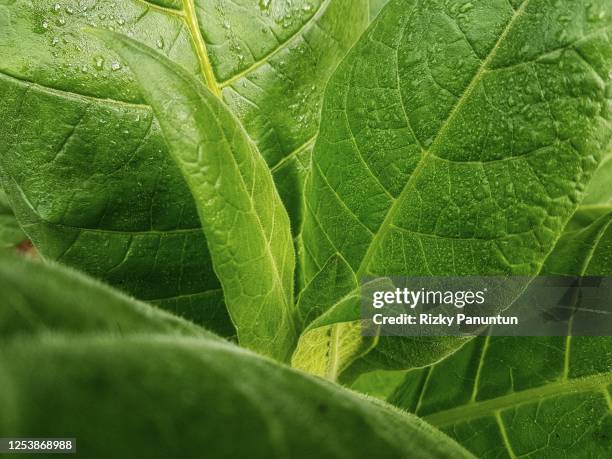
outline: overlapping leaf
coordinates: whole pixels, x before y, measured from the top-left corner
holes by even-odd
[[[135,458],[200,457],[302,458],[318,457],[341,458],[379,457],[402,458],[408,456],[422,458],[473,457],[459,445],[417,418],[328,383],[308,377],[228,343],[197,326],[129,298],[99,282],[53,263],[45,264],[0,253],[0,342],[0,434],[4,437],[29,437],[33,436],[76,437],[78,454],[90,458],[126,457]]]
[[[605,13],[605,2],[549,2],[541,0],[462,2],[396,0],[389,3],[339,68],[327,87],[321,129],[313,155],[313,169],[306,188],[306,214],[303,234],[305,279],[312,279],[332,254],[340,253],[358,278],[370,275],[536,275],[583,196],[583,192],[607,148],[610,137],[608,94],[610,62],[609,18]],[[432,363],[458,347],[463,340],[387,339],[353,365],[354,374],[378,368],[399,369]]]
[[[612,341],[610,337],[568,337],[493,337],[471,341],[454,355],[434,366],[424,369],[392,373],[378,372],[361,377],[354,385],[356,389],[378,396],[425,418],[447,432],[479,457],[541,457],[565,455],[569,457],[605,457],[612,451],[609,435],[612,406],[610,395],[612,388]],[[612,275],[612,208],[601,216],[593,215],[593,208],[604,209],[612,196],[607,162],[597,171],[581,207],[573,218],[544,265],[541,274],[585,276]]]
[[[230,345],[207,340],[152,336],[126,339],[49,337],[40,341],[24,342],[17,340],[0,350],[0,397],[4,407],[0,414],[0,432],[4,436],[29,437],[43,433],[50,437],[63,437],[68,432],[77,439],[78,454],[91,458],[125,457],[136,458],[201,457],[298,458],[449,458],[473,457],[453,441],[415,417],[383,404],[367,400],[339,387],[303,375]],[[36,378],[30,377],[35,368]]]
[[[238,117],[274,171],[276,182],[298,228],[302,177],[317,128],[321,94],[330,73],[367,23],[367,0],[311,0],[260,2],[221,2],[202,0],[151,2],[143,0],[92,0],[77,2],[0,0],[0,135],[0,167],[21,224],[44,255],[79,268],[134,295],[206,325],[227,336],[235,333],[222,303],[222,291],[212,269],[196,210],[185,182],[167,152],[158,124],[144,102],[130,68],[111,50],[82,31],[85,26],[113,29],[159,51],[194,75],[204,79]]]
[[[57,332],[73,335],[82,334],[104,334],[118,336],[153,333],[180,336],[205,337],[209,339],[218,339],[215,335],[189,322],[126,296],[111,288],[81,274],[51,262],[33,262],[19,256],[0,253],[0,289],[2,293],[0,300],[0,340],[6,340],[14,337]]]
[[[295,257],[289,219],[264,159],[239,122],[225,105],[209,90],[175,64],[144,45],[115,33],[96,30],[95,34],[100,36],[128,62],[141,86],[143,95],[155,113],[172,157],[179,167],[192,193],[208,243],[214,267],[223,288],[226,304],[237,330],[239,342],[244,346],[281,360],[287,360],[297,338],[296,314],[293,299]]]

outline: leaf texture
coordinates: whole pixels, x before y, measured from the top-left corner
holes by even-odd
[[[429,368],[407,372],[400,383],[400,375],[380,375],[388,384],[377,387],[373,376],[363,378],[361,388],[368,392],[377,392],[396,405],[418,414],[450,434],[479,457],[541,457],[565,455],[569,457],[605,457],[612,452],[609,435],[612,406],[610,394],[612,390],[612,337],[491,337],[472,341],[450,357]],[[578,230],[579,222],[585,222],[581,207],[544,264],[542,275],[596,276],[612,274],[612,213],[605,214]],[[597,200],[605,202],[612,196],[612,188],[608,188],[606,195],[599,194],[605,175],[600,168],[587,192],[587,207]]]
[[[0,249],[7,249],[15,247],[27,239],[20,227],[16,219],[13,211],[4,192],[0,189]]]
[[[176,164],[170,159],[157,121],[145,103],[130,67],[105,45],[82,32],[85,26],[113,29],[159,51],[190,73],[208,82],[211,87],[237,115],[271,167],[298,231],[302,182],[317,127],[323,88],[333,69],[367,24],[367,1],[273,1],[264,9],[256,2],[217,2],[212,0],[148,2],[141,0],[83,2],[27,1],[0,1],[0,118],[0,170],[22,226],[44,256],[75,266],[141,299],[150,301],[228,336],[236,333],[224,308],[221,287],[214,274],[193,200]]]
[[[207,240],[216,273],[222,285],[226,304],[237,331],[239,342],[246,347],[281,360],[287,360],[297,338],[296,314],[293,299],[295,257],[289,219],[265,161],[238,121],[224,104],[199,82],[169,60],[147,47],[115,33],[104,31],[95,31],[128,62],[141,85],[143,94],[160,124],[171,155],[181,171],[193,195]]]
[[[336,71],[327,88],[320,132],[313,155],[313,168],[306,187],[306,214],[303,233],[304,278],[309,281],[333,252],[341,254],[357,276],[411,275],[536,275],[584,195],[584,191],[608,147],[610,137],[609,84],[610,57],[609,18],[598,13],[605,9],[604,2],[549,2],[544,0],[461,2],[391,0]],[[449,354],[465,341],[430,340],[420,344],[408,339],[381,339],[378,345],[355,365],[359,372],[382,368],[393,370],[431,363]]]
[[[406,458],[469,458],[474,457],[453,441],[417,418],[323,381],[309,377],[230,345],[205,339],[153,336],[118,339],[103,337],[82,337],[74,338],[51,336],[27,342],[15,340],[0,351],[0,396],[4,407],[0,414],[0,432],[6,436],[26,437],[43,432],[50,437],[58,437],[69,432],[77,438],[79,454],[91,458],[125,457],[138,458],[198,457],[203,454],[217,458],[243,457],[267,459],[276,458]],[[36,368],[36,378],[30,377]]]

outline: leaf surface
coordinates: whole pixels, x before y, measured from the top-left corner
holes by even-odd
[[[436,458],[466,458],[473,457],[453,441],[417,418],[324,381],[301,374],[232,345],[201,339],[156,336],[119,339],[94,337],[66,338],[52,336],[27,342],[17,340],[0,350],[0,397],[4,407],[0,414],[0,433],[7,436],[25,437],[37,434],[53,437],[65,436],[67,432],[77,438],[79,454],[92,458],[124,457],[139,458],[197,457],[203,454],[210,457],[289,458]]]
[[[13,211],[4,192],[0,189],[0,249],[6,249],[15,247],[27,239],[20,227],[16,219]]]
[[[82,2],[0,1],[0,126],[0,170],[22,226],[45,257],[75,266],[141,299],[155,303],[228,336],[235,333],[224,306],[221,287],[214,274],[193,200],[176,164],[170,159],[158,123],[145,103],[131,69],[111,49],[82,31],[87,26],[113,29],[161,52],[192,74],[209,83],[241,121],[271,167],[296,229],[299,224],[302,182],[317,129],[322,92],[330,73],[367,24],[367,0],[270,1],[264,9],[256,2],[219,2],[211,0],[149,2],[141,0]]]
[[[326,92],[320,132],[313,155],[313,168],[306,187],[306,214],[303,233],[304,277],[311,280],[332,253],[340,253],[358,277],[394,275],[537,275],[584,194],[584,190],[607,149],[610,137],[610,115],[607,92],[610,66],[609,16],[598,14],[605,9],[604,1],[594,2],[588,7],[581,2],[561,1],[554,5],[544,0],[462,2],[391,0],[333,75]],[[379,344],[354,366],[357,373],[378,368],[399,369],[431,363],[449,354],[465,341],[449,339],[416,340],[380,339]]]
[[[222,285],[226,304],[237,331],[239,342],[244,346],[281,360],[287,360],[297,338],[297,320],[293,298],[295,259],[289,220],[265,161],[231,111],[213,93],[171,61],[138,42],[108,31],[95,31],[129,63],[141,85],[143,94],[160,124],[171,155],[181,171],[193,195],[207,240],[215,271]]]
[[[447,432],[479,457],[555,456],[564,454],[570,457],[606,457],[612,450],[608,434],[612,417],[612,337],[493,337],[476,339],[442,362],[429,368],[407,372],[401,383],[388,377],[385,389],[378,389],[373,378],[361,387],[367,393],[378,390],[392,403],[421,416]],[[574,221],[570,230],[565,232],[543,266],[542,274],[587,276],[612,275],[612,212],[579,229]],[[587,196],[600,188],[598,180],[590,185]],[[599,197],[605,201],[612,193],[608,188],[608,195]],[[574,220],[585,220],[576,213]]]
[[[0,289],[2,293],[0,300],[0,339],[5,340],[19,336],[59,332],[73,335],[82,334],[105,334],[117,336],[152,333],[218,339],[215,335],[192,323],[129,297],[91,278],[53,262],[35,262],[19,256],[0,253]]]
[[[381,10],[386,4],[389,0],[369,0],[370,14],[370,21],[374,20]]]

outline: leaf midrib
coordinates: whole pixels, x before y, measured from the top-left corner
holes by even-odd
[[[395,217],[406,195],[411,189],[422,172],[432,152],[438,144],[443,135],[449,127],[462,106],[468,99],[486,71],[488,66],[495,56],[498,49],[519,17],[521,17],[530,1],[531,0],[525,0],[520,7],[514,13],[497,41],[481,65],[464,92],[453,107],[443,126],[439,130],[434,140],[430,146],[424,153],[413,173],[407,181],[399,195],[393,202],[379,229],[374,236],[363,258],[356,274],[358,278],[368,274],[367,270],[374,255],[384,240]],[[415,134],[415,140],[418,141]]]
[[[612,384],[612,372],[567,380],[559,380],[542,386],[508,394],[492,399],[473,402],[429,415],[422,416],[424,420],[436,426],[445,426],[470,419],[492,415],[498,411],[528,403],[539,401],[546,398],[590,391],[595,392],[599,391],[606,400],[608,396],[607,386]]]
[[[221,97],[221,91],[213,70],[207,48],[200,29],[195,7],[194,0],[182,0],[186,23],[193,41],[200,66],[205,78],[208,87],[217,97]]]

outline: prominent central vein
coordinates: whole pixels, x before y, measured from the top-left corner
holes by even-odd
[[[400,209],[405,196],[409,192],[423,170],[427,159],[444,134],[463,105],[470,96],[479,83],[484,73],[495,56],[498,49],[516,21],[523,13],[530,0],[526,0],[516,12],[515,12],[486,58],[474,76],[461,97],[454,106],[449,115],[445,123],[439,131],[433,143],[423,155],[419,163],[398,197],[392,204],[379,229],[373,238],[363,258],[356,276],[360,278],[368,274],[367,270],[370,262],[376,251],[382,243],[390,226],[394,220],[397,213]]]
[[[194,43],[200,66],[205,78],[208,87],[217,97],[221,97],[221,91],[212,67],[206,45],[201,32],[195,8],[194,0],[183,0],[183,6],[185,13],[185,19]]]
[[[445,426],[471,419],[489,416],[500,410],[511,408],[526,403],[537,402],[545,398],[583,392],[601,392],[602,400],[606,400],[607,386],[612,383],[612,373],[605,373],[587,377],[555,382],[543,386],[512,393],[491,399],[477,402],[471,402],[464,405],[424,416],[426,421],[438,427]]]

